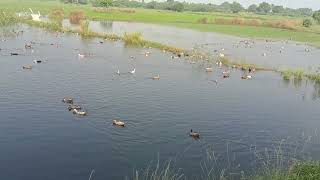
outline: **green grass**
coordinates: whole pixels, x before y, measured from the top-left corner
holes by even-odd
[[[301,27],[297,27],[297,31],[284,30],[277,28],[261,27],[249,26],[229,25],[203,24],[197,23],[199,19],[204,18],[212,19],[221,17],[224,18],[234,18],[236,17],[248,19],[257,19],[262,21],[288,19],[295,19],[299,20],[299,18],[286,17],[280,16],[257,15],[246,13],[235,14],[219,13],[213,13],[177,12],[159,10],[141,9],[133,9],[134,13],[127,13],[123,11],[111,10],[104,12],[95,11],[94,8],[89,5],[85,5],[63,4],[58,1],[53,0],[51,1],[29,0],[2,0],[0,3],[0,10],[13,12],[28,11],[29,6],[35,11],[40,10],[42,14],[50,14],[51,9],[59,7],[63,9],[66,13],[66,17],[75,9],[84,11],[88,19],[101,20],[107,20],[130,21],[151,23],[162,24],[208,32],[216,32],[244,37],[258,38],[289,39],[314,45],[320,46],[320,26],[318,25],[308,29]]]

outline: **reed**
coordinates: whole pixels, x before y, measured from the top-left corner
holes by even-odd
[[[81,21],[85,20],[85,13],[83,11],[79,10],[75,10],[71,12],[69,16],[70,23],[75,24],[80,24],[81,22]]]
[[[135,32],[133,33],[124,33],[123,40],[126,46],[140,46],[142,47],[146,45],[146,41],[143,38],[141,33]]]
[[[49,18],[55,21],[62,21],[65,15],[64,10],[61,8],[56,8],[52,9],[52,10],[49,15]]]
[[[18,19],[14,14],[5,12],[1,12],[0,15],[0,27],[4,27],[7,26],[12,25],[18,22]]]

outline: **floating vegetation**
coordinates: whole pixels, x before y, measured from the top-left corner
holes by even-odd
[[[69,17],[70,23],[75,24],[80,24],[81,22],[81,21],[85,20],[85,13],[82,11],[80,10],[76,10],[71,12]]]

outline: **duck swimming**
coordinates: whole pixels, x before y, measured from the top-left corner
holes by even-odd
[[[158,75],[153,77],[152,79],[155,80],[159,80],[160,79],[160,75],[158,73]]]
[[[125,123],[119,120],[113,120],[113,125],[115,125],[123,127],[125,126]]]
[[[82,115],[80,116],[85,116],[88,114],[84,111],[78,110],[76,109],[74,109],[72,110],[73,114]]]
[[[209,67],[208,66],[205,70],[207,71],[205,72],[212,72],[213,70],[213,68]]]
[[[23,69],[30,69],[28,70],[32,69],[32,66],[31,65],[27,65],[23,66]]]
[[[64,97],[62,101],[62,102],[70,104],[73,104],[73,98],[69,97]]]
[[[75,109],[77,110],[81,110],[82,109],[81,106],[72,104],[71,103],[68,107],[68,110],[71,111]]]
[[[200,138],[200,134],[196,132],[192,132],[194,131],[191,129],[189,135],[194,138]]]
[[[135,67],[133,70],[128,73],[134,74],[136,70]]]
[[[33,63],[39,64],[37,63],[42,63],[42,61],[40,60],[34,60]]]

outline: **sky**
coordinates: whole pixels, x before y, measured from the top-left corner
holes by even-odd
[[[179,0],[177,1],[182,1],[200,3],[207,3],[220,4],[226,1],[232,2],[235,1],[240,3],[244,6],[246,7],[252,4],[258,4],[265,1],[266,2],[271,3],[277,5],[283,5],[284,7],[297,8],[313,8],[311,9],[316,10],[320,9],[320,0]]]

